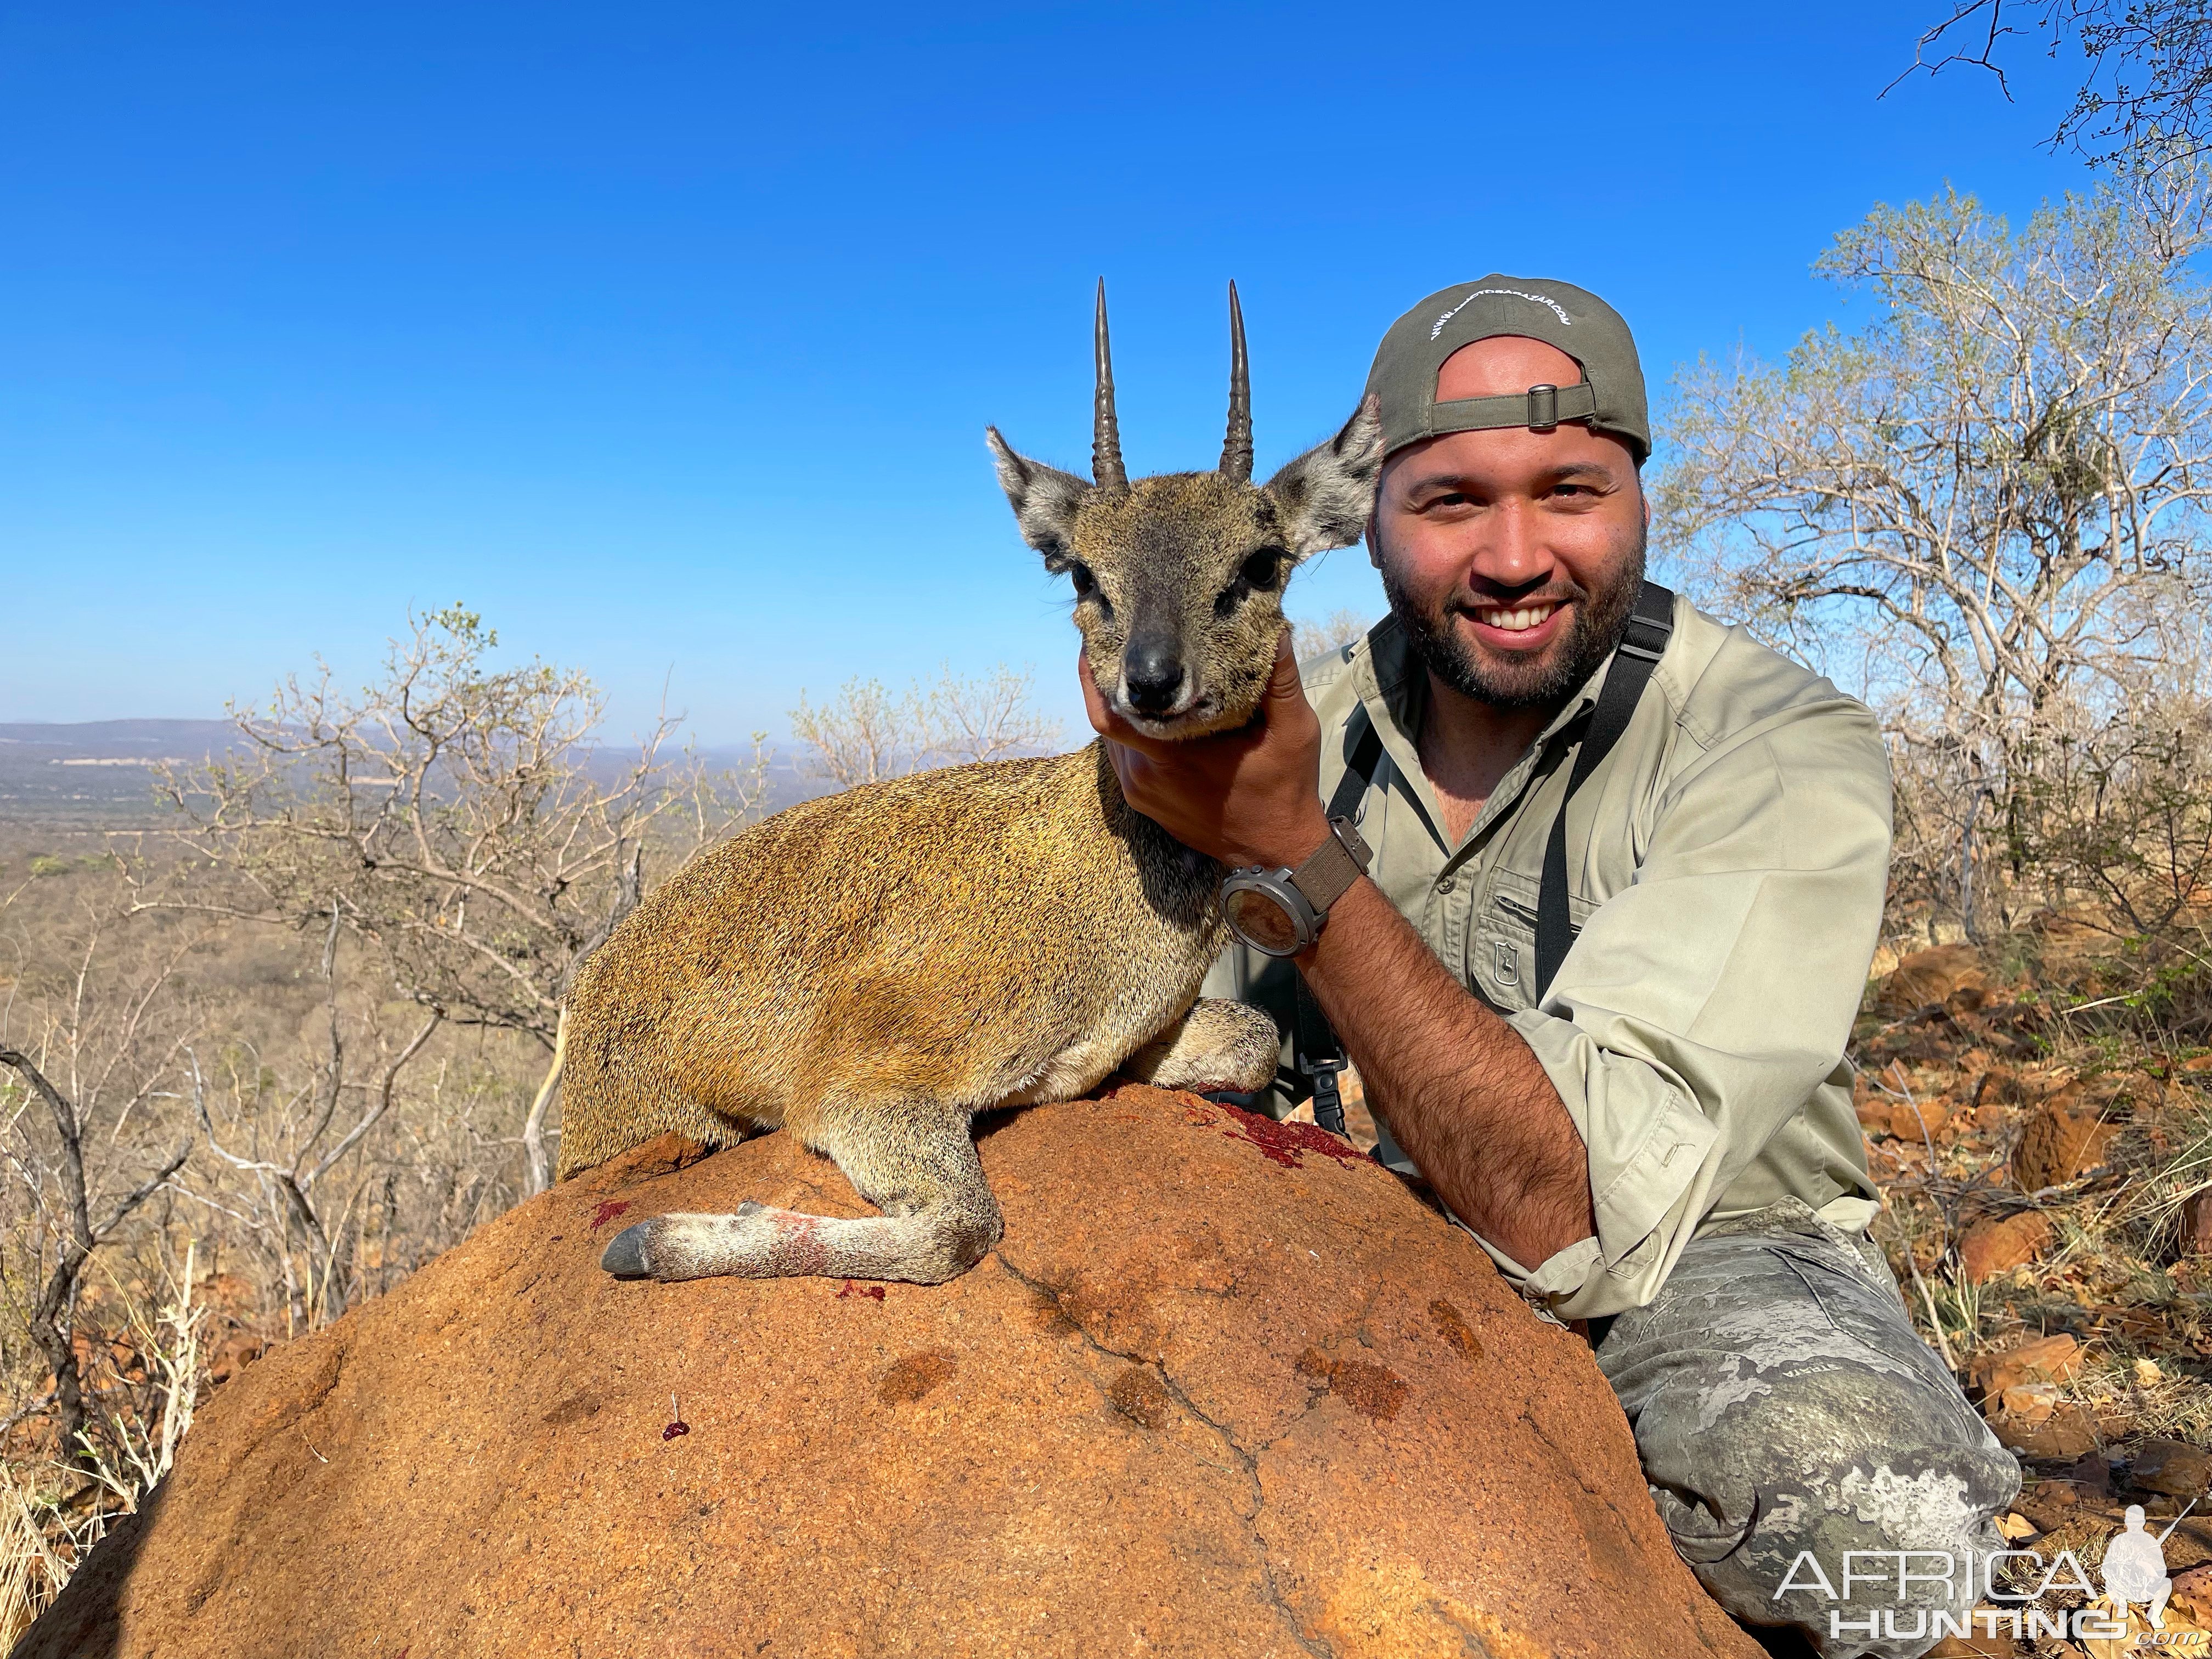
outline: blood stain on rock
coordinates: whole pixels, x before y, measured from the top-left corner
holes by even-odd
[[[1484,1352],[1479,1339],[1459,1310],[1449,1301],[1439,1298],[1431,1302],[1428,1311],[1437,1329],[1445,1340],[1468,1358],[1480,1358]]]
[[[1263,1115],[1224,1105],[1231,1127],[1224,1131],[1224,1138],[1241,1139],[1255,1146],[1266,1157],[1285,1169],[1302,1168],[1304,1152],[1313,1152],[1346,1163],[1365,1163],[1366,1157],[1352,1146],[1315,1125],[1293,1122],[1279,1122]]]
[[[629,1210],[633,1206],[629,1200],[605,1200],[598,1205],[590,1219],[588,1226],[594,1231]]]
[[[1146,1429],[1157,1431],[1165,1423],[1171,1399],[1164,1382],[1152,1366],[1133,1363],[1117,1376],[1107,1391],[1109,1401],[1116,1411]]]
[[[878,1398],[886,1405],[918,1401],[953,1376],[955,1370],[954,1357],[949,1350],[933,1348],[907,1356],[891,1364],[878,1380]]]

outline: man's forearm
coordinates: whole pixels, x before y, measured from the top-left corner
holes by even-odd
[[[1528,1270],[1595,1231],[1586,1147],[1547,1073],[1520,1036],[1455,981],[1377,888],[1363,878],[1337,902],[1319,940],[1300,958],[1300,966],[1372,1096],[1382,1103],[1393,1133],[1451,1211],[1488,1241]]]

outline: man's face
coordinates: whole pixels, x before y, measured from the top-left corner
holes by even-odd
[[[1390,605],[1431,672],[1465,696],[1505,709],[1557,704],[1590,675],[1618,641],[1643,577],[1647,514],[1632,452],[1621,441],[1564,422],[1547,434],[1517,427],[1448,434],[1409,446],[1390,456],[1382,473],[1371,535]],[[1438,374],[1438,400],[1521,393],[1534,384],[1575,385],[1583,378],[1578,364],[1558,349],[1534,339],[1505,336],[1474,343],[1449,357]]]

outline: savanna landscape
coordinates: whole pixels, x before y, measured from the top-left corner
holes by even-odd
[[[2135,1504],[2164,1535],[2174,1650],[2212,1648],[2212,21],[2201,4],[1960,2],[1922,35],[1916,69],[2004,79],[2029,39],[2064,54],[2066,112],[2047,145],[2075,171],[2011,214],[1950,181],[1852,191],[1814,267],[1828,321],[1764,356],[1745,343],[1645,358],[1658,439],[1645,473],[1650,574],[1863,699],[1881,719],[1896,795],[1887,904],[1848,1051],[1881,1212],[1872,1227],[1919,1332],[2027,1474],[2002,1532],[2021,1550],[2095,1564]],[[624,916],[696,852],[805,799],[943,766],[1058,752],[1089,738],[1062,717],[1074,644],[1039,668],[957,628],[963,577],[926,562],[738,554],[742,602],[714,669],[750,673],[795,564],[846,606],[812,641],[836,672],[775,690],[773,730],[710,744],[680,711],[638,721],[635,658],[678,655],[689,590],[628,610],[606,598],[605,651],[540,652],[545,588],[601,595],[651,586],[595,544],[565,568],[510,549],[423,596],[360,624],[336,603],[291,639],[276,684],[149,717],[0,722],[0,1648],[21,1638],[102,1542],[151,1508],[199,1417],[260,1365],[278,1369],[463,1245],[552,1210],[562,1111],[549,1075],[568,988]],[[1147,1107],[1282,1170],[1375,1171],[1310,1122],[1237,1124],[1191,1097]],[[1278,1368],[1364,1433],[1405,1405],[1401,1377],[1299,1340]],[[1330,571],[1297,578],[1287,601],[1301,657],[1358,641],[1379,612]],[[1129,1353],[1087,1353],[1108,1426],[1164,1432],[1187,1401]],[[855,1385],[859,1410],[912,1407],[952,1376],[951,1349],[928,1348]],[[808,512],[850,487],[886,546],[945,507],[925,490],[872,495],[846,471],[813,483]],[[1410,1328],[1455,1364],[1484,1352],[1461,1308],[1409,1292]],[[1935,1651],[2108,1659],[2122,1644],[1994,1632]],[[908,614],[935,669],[882,668],[878,613]],[[1389,1584],[1337,1619],[1384,1633],[1426,1590]],[[1053,1340],[1078,1330],[1058,1288],[1024,1282],[1009,1292]],[[1011,374],[994,316],[964,337],[994,399]],[[841,415],[866,378],[806,361],[775,385],[832,386]],[[821,444],[825,452],[902,453],[903,426]],[[564,1431],[603,1410],[582,1393],[528,1420]],[[1259,1475],[1210,1462],[1237,1522]],[[656,1435],[690,1439],[682,1401],[655,1395]],[[1347,1076],[1352,1146],[1372,1148],[1376,1124]],[[15,649],[60,632],[18,604]],[[746,475],[760,500],[808,496],[766,471]],[[915,396],[910,368],[898,419],[972,387]],[[865,196],[841,175],[809,210]],[[2090,1599],[2063,1583],[2039,1587],[2051,1609]],[[1051,1161],[1013,1132],[994,1155]],[[691,1181],[700,1147],[650,1174]],[[1002,234],[1006,191],[994,187],[984,242]],[[886,1293],[845,1285],[839,1317]],[[630,1204],[592,1187],[601,1219]]]

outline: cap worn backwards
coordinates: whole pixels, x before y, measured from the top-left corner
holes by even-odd
[[[1563,422],[1580,422],[1629,444],[1640,465],[1650,449],[1646,392],[1636,347],[1626,322],[1604,301],[1570,283],[1493,275],[1431,295],[1392,324],[1378,349],[1366,389],[1380,401],[1385,454],[1425,439],[1455,432],[1518,427],[1547,431]],[[1528,337],[1554,346],[1581,365],[1583,380],[1576,386],[1533,386],[1524,393],[1443,400],[1436,398],[1438,371],[1453,354],[1475,341],[1502,336]]]

